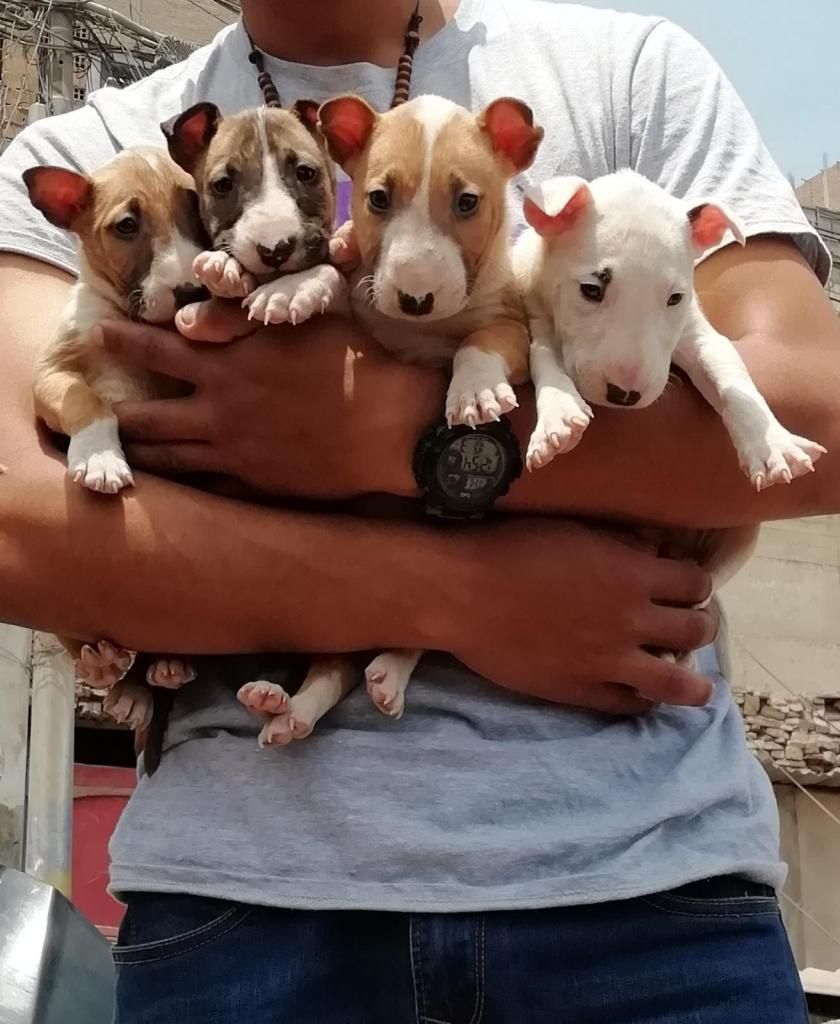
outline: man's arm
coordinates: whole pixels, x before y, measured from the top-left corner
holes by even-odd
[[[790,241],[759,237],[743,248],[729,245],[699,266],[696,283],[713,326],[734,340],[757,384],[785,427],[824,445],[828,451],[808,477],[756,494],[740,469],[733,446],[718,416],[689,384],[670,386],[656,404],[640,412],[599,408],[578,448],[516,482],[503,502],[506,509],[705,528],[840,511],[840,323],[813,272]],[[181,343],[163,332],[131,327],[109,329],[107,343],[123,355],[166,373],[168,355],[183,362],[183,374],[196,383],[196,396],[180,401],[125,405],[119,414],[128,436],[140,442],[129,449],[138,464],[161,472],[216,471],[230,474],[266,493],[342,499],[375,490],[408,497],[417,494],[411,466],[414,445],[424,428],[442,414],[446,378],[438,372],[396,364],[358,331],[337,322],[313,320],[301,327],[268,328],[228,346],[208,345],[181,352]],[[236,307],[209,305],[182,332],[191,339],[221,341],[248,327]],[[536,422],[532,388],[519,390],[521,406],[510,418],[524,447]],[[200,445],[178,440],[202,437]]]
[[[647,700],[703,704],[710,692],[708,681],[646,653],[649,646],[687,651],[710,641],[715,627],[708,614],[673,605],[693,605],[707,596],[711,581],[697,567],[655,558],[613,538],[566,523],[449,533],[404,522],[385,523],[263,509],[139,474],[137,487],[117,497],[92,494],[68,480],[61,457],[36,434],[31,399],[33,354],[55,324],[71,281],[65,274],[28,259],[0,256],[0,323],[5,369],[0,378],[0,459],[8,469],[0,478],[0,619],[87,639],[103,637],[141,650],[194,653],[288,650],[341,652],[385,646],[445,649],[499,684],[545,698],[613,712],[635,712],[649,707]]]

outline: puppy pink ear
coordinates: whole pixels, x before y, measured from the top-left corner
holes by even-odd
[[[176,117],[164,122],[160,126],[166,138],[170,155],[174,161],[188,173],[192,174],[200,157],[216,133],[222,116],[217,106],[208,102],[203,102],[194,105]]]
[[[722,205],[710,202],[693,206],[687,214],[691,229],[692,240],[696,250],[701,253],[720,243],[727,229],[731,231],[738,244],[744,245],[746,241],[743,229],[739,221]]]
[[[559,235],[574,228],[587,216],[591,207],[592,197],[588,184],[583,178],[572,176],[555,178],[526,190],[523,212],[527,222],[541,237]]]
[[[28,169],[23,174],[23,179],[28,191],[31,202],[52,224],[64,229],[71,229],[75,220],[85,209],[93,193],[93,182],[86,176],[64,168],[51,166],[42,166]]]
[[[318,126],[328,145],[331,155],[348,173],[367,145],[378,119],[378,115],[366,101],[355,95],[346,95],[329,100],[321,106],[318,112]]]
[[[478,117],[478,125],[489,137],[495,152],[501,156],[509,166],[510,174],[517,174],[531,165],[544,134],[544,129],[534,125],[533,113],[525,103],[513,98],[501,98],[490,104]]]

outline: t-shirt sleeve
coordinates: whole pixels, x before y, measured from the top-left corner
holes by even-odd
[[[771,157],[748,110],[716,62],[694,38],[674,24],[662,20],[651,29],[639,53],[631,85],[631,166],[672,194],[696,203],[716,199],[726,204],[741,221],[748,236],[767,233],[786,234],[794,240],[823,283],[827,280],[831,264],[829,251],[804,216],[792,188]]]
[[[25,128],[12,142],[0,157],[0,239],[0,251],[11,252],[39,259],[74,274],[77,270],[77,249],[74,236],[52,225],[30,203],[22,175],[27,168],[39,165],[56,165],[87,173],[102,165],[116,154],[117,148],[96,110],[89,105],[65,114],[41,120]]]

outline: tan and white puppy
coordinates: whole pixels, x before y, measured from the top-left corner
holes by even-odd
[[[203,219],[213,246],[197,258],[195,268],[200,279],[216,296],[242,299],[250,317],[266,323],[300,323],[319,312],[343,306],[347,287],[341,274],[326,262],[335,213],[335,171],[317,127],[317,104],[302,99],[289,110],[261,107],[224,118],[213,103],[199,103],[162,125],[172,158],[195,179]]]
[[[531,373],[536,389],[538,422],[527,451],[527,468],[535,470],[578,444],[592,417],[592,405],[642,409],[659,399],[667,384],[672,363],[681,368],[720,416],[735,447],[743,471],[757,490],[809,473],[826,449],[810,440],[793,435],[776,419],[731,341],[713,329],[703,312],[694,289],[695,260],[722,241],[727,231],[742,245],[745,240],[741,226],[722,204],[711,202],[687,205],[637,173],[625,170],[588,182],[576,177],[555,178],[527,191],[524,212],[530,227],[515,244],[514,264],[528,311],[532,338]],[[737,530],[656,532],[656,536],[697,554],[719,588],[749,560],[758,529],[749,527]]]
[[[333,156],[353,180],[352,219],[363,263],[351,282],[352,309],[382,345],[402,360],[433,366],[454,366],[445,408],[449,423],[474,425],[494,420],[516,406],[512,385],[527,380],[528,333],[510,262],[505,194],[508,180],[531,165],[543,135],[526,104],[514,99],[501,98],[476,115],[442,97],[426,95],[379,115],[361,98],[347,95],[327,102],[319,110],[319,125]]]
[[[362,263],[351,279],[351,303],[354,313],[384,347],[404,361],[431,366],[454,367],[445,405],[449,424],[477,424],[498,419],[517,405],[512,385],[527,381],[528,332],[509,257],[506,187],[509,180],[531,164],[543,135],[526,104],[514,99],[498,99],[477,115],[441,97],[426,95],[379,115],[359,96],[338,97],[321,106],[317,122],[333,156],[353,181],[351,219]],[[386,651],[372,661],[365,671],[369,694],[381,712],[397,718],[403,712],[405,691],[422,651]]]
[[[194,259],[207,245],[192,181],[161,149],[128,149],[90,176],[59,167],[44,166],[29,168],[23,176],[32,202],[52,224],[76,234],[80,244],[78,279],[71,292],[57,329],[37,360],[34,384],[36,414],[51,430],[68,436],[67,471],[73,481],[95,491],[114,494],[134,481],[121,445],[112,403],[171,395],[173,382],[120,363],[93,342],[91,330],[104,318],[126,318],[154,323],[170,323],[178,307],[205,294],[193,270]],[[93,646],[61,639],[75,659],[78,674],[103,688],[116,683],[132,667],[133,654],[104,642]],[[127,684],[125,694],[116,689],[109,696],[109,707],[137,727],[145,724],[152,700],[130,699]],[[149,680],[173,686],[192,677],[189,667],[161,658],[150,665]]]

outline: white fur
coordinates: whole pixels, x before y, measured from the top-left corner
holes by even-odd
[[[456,352],[453,362],[453,372],[446,400],[446,417],[449,425],[464,424],[471,426],[498,420],[502,414],[516,408],[517,403],[514,392],[508,381],[508,368],[505,360],[499,353],[485,351],[472,346],[463,346]]]
[[[300,272],[281,276],[258,287],[243,300],[243,307],[249,309],[248,317],[267,324],[290,323],[294,325],[305,322],[315,313],[347,312],[347,284],[342,274],[335,268],[329,265],[319,265]]]
[[[155,323],[171,321],[176,311],[174,289],[180,286],[198,283],[194,267],[195,260],[202,251],[200,246],[173,228],[171,236],[164,244],[155,242],[150,269],[143,283],[143,300],[142,311],[143,319]]]
[[[94,421],[71,437],[67,457],[68,475],[76,482],[83,483],[85,487],[98,492],[116,493],[124,487],[133,483],[133,477],[120,443],[116,418],[103,418]]]
[[[288,192],[279,174],[274,156],[271,151],[265,125],[264,112],[259,110],[259,118],[263,173],[260,192],[255,202],[244,210],[233,230],[231,247],[233,254],[248,271],[254,274],[274,273],[276,269],[263,263],[256,248],[258,244],[270,249],[281,242],[301,235],[303,227],[300,211],[294,198]],[[302,253],[298,252],[293,254],[283,266],[283,271],[299,269]]]
[[[418,188],[407,207],[394,216],[383,232],[381,255],[374,275],[373,288],[379,310],[385,315],[408,320],[418,319],[400,310],[399,292],[421,299],[429,293],[435,297],[432,310],[420,319],[427,321],[447,318],[459,312],[467,301],[467,277],[460,249],[454,241],[436,227],[431,217],[430,202],[430,185],[436,140],[441,130],[457,113],[459,108],[448,100],[435,96],[423,96],[417,102],[416,109],[423,132],[422,174]]]

